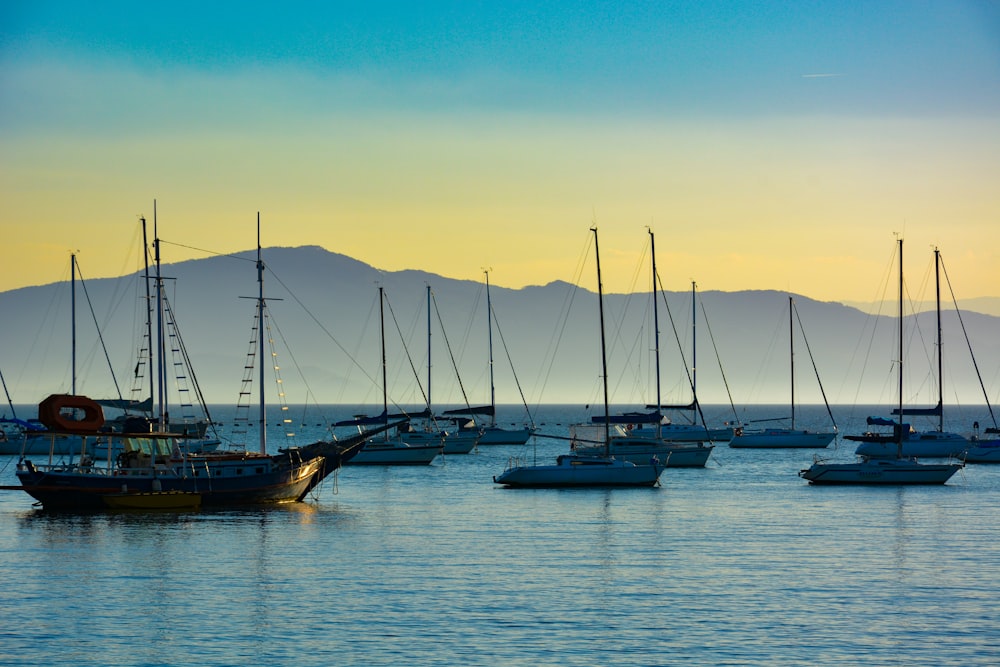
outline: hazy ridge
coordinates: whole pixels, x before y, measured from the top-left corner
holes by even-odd
[[[416,270],[387,272],[315,246],[264,249],[265,289],[273,319],[277,358],[288,402],[381,404],[377,287],[382,284],[387,294],[386,333],[390,400],[405,404],[421,404],[423,393],[413,380],[412,366],[426,385],[427,311],[424,286],[431,285],[437,307],[432,314],[433,399],[437,406],[464,404],[450,359],[455,358],[469,403],[489,403],[484,284],[480,281],[455,280]],[[493,330],[497,402],[521,403],[510,365],[529,404],[599,401],[600,371],[596,283],[585,275],[582,288],[562,281],[515,290],[496,286],[504,277],[492,275],[491,295],[499,329]],[[787,293],[778,291],[698,292],[696,338],[698,394],[704,404],[784,403],[789,397]],[[198,379],[209,402],[235,403],[246,363],[254,305],[257,290],[254,252],[163,265],[166,288]],[[895,401],[895,305],[881,307],[882,316],[869,316],[856,306],[794,297],[828,400],[833,403],[884,403]],[[70,296],[67,282],[0,292],[3,339],[0,364],[14,403],[31,403],[51,393],[70,390]],[[122,394],[127,396],[144,317],[142,279],[136,275],[94,280],[77,287],[77,392],[108,397],[118,393],[94,330],[97,317]],[[1000,383],[1000,317],[973,308],[991,309],[994,299],[964,301],[961,324],[951,303],[943,306],[946,404],[984,404],[963,330],[963,322],[991,402],[996,402]],[[655,401],[651,304],[648,294],[611,294],[605,299],[611,402],[637,404]],[[692,350],[692,297],[689,286],[676,283],[659,312],[663,402],[687,402],[691,393],[674,330],[690,365]],[[918,315],[919,329],[907,324],[907,402],[935,403],[934,355],[935,325],[933,311]],[[797,398],[802,403],[822,403],[805,342],[796,329]],[[409,358],[401,347],[399,330],[407,342]]]

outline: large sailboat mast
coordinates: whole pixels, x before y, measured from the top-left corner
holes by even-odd
[[[157,354],[159,362],[157,366],[157,386],[159,406],[158,430],[162,432],[167,430],[167,425],[169,421],[166,399],[165,354],[166,343],[164,334],[163,301],[163,282],[161,273],[160,240],[158,236],[156,201],[154,199],[154,254],[156,285],[157,335]]]
[[[938,427],[938,432],[943,432],[944,428],[943,409],[943,345],[941,311],[940,276],[940,255],[939,250],[936,246],[934,250],[935,260],[936,313],[937,335],[937,366],[938,390],[938,402],[937,406],[939,422]]]
[[[490,403],[491,407],[490,420],[490,425],[493,426],[496,422],[496,410],[494,373],[494,364],[492,334],[492,313],[490,292],[489,285],[489,271],[485,270],[486,293],[487,307],[488,335],[489,361],[490,395]]]
[[[599,312],[601,340],[602,374],[603,381],[604,411],[605,415],[604,424],[605,431],[604,435],[605,449],[605,455],[610,457],[610,415],[608,397],[608,379],[606,353],[605,328],[604,319],[603,296],[597,228],[595,227],[590,228],[594,235],[599,302]]]
[[[902,458],[903,426],[904,413],[903,408],[903,389],[904,385],[903,372],[903,328],[904,318],[903,301],[904,297],[903,284],[903,238],[898,238],[899,258],[898,314],[898,394],[898,402],[899,424],[896,430],[897,458]]]
[[[653,312],[654,326],[654,344],[655,366],[656,392],[656,412],[657,416],[656,437],[660,439],[662,424],[662,417],[660,413],[662,403],[661,394],[661,379],[659,337],[658,308],[657,300],[658,292],[657,282],[658,276],[656,267],[655,242],[655,238],[651,229],[648,229],[651,251]]]
[[[71,394],[76,395],[77,364],[76,359],[76,309],[75,288],[76,266],[76,255],[71,253]]]
[[[265,372],[264,368],[265,348],[265,325],[264,320],[265,314],[264,283],[263,279],[264,265],[262,259],[260,237],[260,213],[257,212],[257,257],[256,262],[258,278],[258,337],[260,361],[259,366],[259,415],[258,419],[259,425],[260,454],[266,454],[266,411],[264,391]]]
[[[789,326],[790,348],[790,406],[791,422],[790,429],[795,430],[795,382],[794,353],[794,326],[793,322],[794,316],[794,301],[791,295],[789,297]]]

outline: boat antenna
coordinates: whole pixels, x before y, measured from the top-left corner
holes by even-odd
[[[596,226],[591,228],[594,236],[595,250],[597,269],[597,275],[599,302],[599,311],[601,338],[602,368],[604,403],[604,411],[605,415],[604,426],[605,455],[610,457],[610,420],[608,396],[608,379],[606,353],[606,349],[602,282],[601,277],[600,260],[597,229]]]

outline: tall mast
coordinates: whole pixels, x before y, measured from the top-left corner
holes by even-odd
[[[943,363],[942,359],[943,351],[942,325],[941,318],[940,272],[939,266],[940,264],[939,249],[935,246],[935,274],[936,296],[937,338],[937,371],[939,394],[939,399],[937,404],[939,420],[938,431],[943,433]]]
[[[380,313],[380,334],[381,356],[382,385],[383,391],[383,414],[386,420],[385,423],[388,424],[387,397],[387,381],[385,340],[384,325],[384,288],[380,284],[379,289]]]
[[[899,331],[898,352],[898,391],[899,427],[896,435],[897,449],[897,458],[902,458],[903,421],[904,417],[903,408],[903,296],[903,238],[898,238],[899,254],[899,261],[898,324]]]
[[[76,393],[77,366],[76,361],[76,313],[75,290],[76,263],[75,254],[71,254],[71,392],[74,396]]]
[[[492,340],[492,314],[489,284],[489,271],[485,270],[487,307],[488,331],[489,363],[490,391],[490,398],[492,411],[490,415],[490,424],[492,427],[496,423],[494,371],[494,364]]]
[[[790,379],[791,421],[791,429],[795,429],[795,383],[794,360],[794,338],[793,315],[794,302],[791,294],[789,297],[789,325],[790,347]]]
[[[266,454],[266,416],[264,390],[263,386],[265,377],[264,362],[265,349],[264,296],[264,286],[263,279],[264,265],[262,261],[260,237],[260,213],[257,212],[257,258],[256,263],[257,267],[259,291],[258,296],[258,331],[260,362],[259,367],[259,429],[260,453]]]
[[[162,300],[163,282],[162,284],[160,249],[160,240],[158,236],[156,203],[154,199],[154,255],[156,275],[157,340],[157,353],[158,357],[157,372],[157,384],[159,396],[159,410],[158,427],[161,432],[165,430],[169,420],[167,412],[165,367],[165,344]]]
[[[697,315],[696,298],[696,282],[692,280],[692,369],[692,382],[693,400],[697,403],[696,378],[697,368],[696,357],[696,345],[697,341],[696,330]]]
[[[604,319],[603,298],[603,290],[601,276],[597,228],[592,226],[591,230],[594,234],[599,302],[599,309],[601,340],[602,370],[605,418],[604,422],[605,432],[604,436],[605,448],[605,456],[610,456],[610,419],[608,397],[608,383]]]
[[[152,323],[151,311],[153,302],[150,287],[150,279],[148,246],[147,225],[145,217],[141,217],[143,240],[144,280],[145,284],[146,304],[146,329],[147,374],[150,385],[149,389],[150,393],[150,412],[152,412],[156,395],[152,373],[154,356],[153,352]]]
[[[659,339],[658,308],[657,299],[658,292],[657,283],[657,273],[655,255],[655,239],[652,230],[648,229],[650,237],[652,264],[652,289],[654,324],[654,347],[656,379],[656,388],[657,420],[656,435],[659,439],[661,432],[662,418],[659,418],[662,403],[661,398],[661,381]]]
[[[430,413],[432,408],[431,395],[431,331],[431,288],[429,284],[426,285],[427,305],[427,408]],[[429,414],[428,419],[431,419]]]

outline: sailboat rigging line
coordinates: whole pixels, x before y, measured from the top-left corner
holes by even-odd
[[[118,381],[104,340],[102,331],[96,316],[93,305],[78,263],[76,264],[76,271],[90,312],[94,323],[98,338],[114,384],[118,399],[122,400],[122,396]]]
[[[400,339],[402,347],[423,399],[424,406],[429,404],[426,392],[419,378],[419,374],[416,368],[411,355],[406,344],[405,338],[402,332],[399,324],[388,298],[388,294],[384,292],[383,296],[387,307]]]
[[[373,378],[354,356],[350,354],[347,350],[328,329],[291,290],[270,267],[267,267],[272,277],[284,288],[291,298],[295,301],[320,329],[350,360],[375,387],[380,386],[379,382]]]
[[[940,263],[956,312],[972,361],[985,401],[988,410],[994,427],[998,426],[996,418],[976,360],[962,315],[960,310],[945,266],[943,257],[940,257]]]
[[[215,434],[215,423],[210,414],[207,401],[206,401],[196,376],[194,368],[181,335],[180,330],[177,324],[170,300],[164,295],[162,299],[163,306],[172,330],[172,336],[176,339],[177,349],[180,354],[188,374],[191,379],[191,383],[206,420]]]
[[[240,257],[235,254],[218,252],[178,243],[159,239],[159,243],[169,245],[176,247],[221,257],[225,257],[245,262],[256,263],[257,260],[254,258]]]
[[[529,419],[529,423],[532,430],[535,428],[534,419],[529,408],[521,385],[518,378],[504,337],[494,310],[491,304],[491,311],[493,314],[493,322],[501,341],[509,365],[511,369],[515,384],[517,388],[523,404],[525,408]]]
[[[539,366],[539,379],[536,383],[538,390],[536,405],[540,403],[554,366],[557,352],[569,320],[569,313],[576,295],[579,290],[579,285],[592,242],[592,235],[588,234],[586,242],[582,251],[579,256],[571,284],[572,286],[565,297],[556,321],[556,327],[550,339],[543,358],[549,360],[548,366]]]
[[[445,330],[444,324],[436,301],[436,297],[431,290],[431,299],[439,325],[452,365],[466,408],[471,408],[461,377],[459,373],[459,369],[457,364]]]
[[[734,416],[738,423],[738,416],[725,373],[721,361],[711,328],[709,322],[706,309],[703,302],[701,302],[702,310],[706,328],[708,329],[709,337],[713,347],[720,372]]]
[[[814,358],[796,305],[792,301],[791,309],[799,326],[800,331],[807,350],[822,397],[832,424],[834,432],[838,431],[836,423],[823,386],[820,377],[816,363]]]

